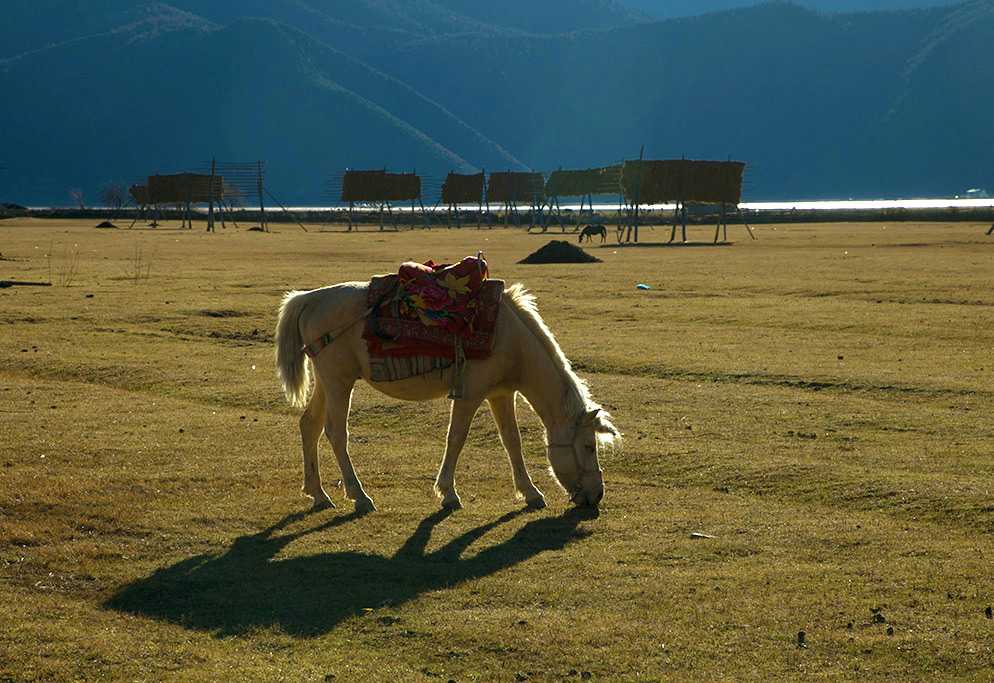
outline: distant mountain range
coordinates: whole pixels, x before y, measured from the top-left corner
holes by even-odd
[[[30,205],[69,204],[68,190],[79,186],[93,204],[103,182],[193,169],[206,160],[266,161],[268,183],[283,203],[314,204],[326,199],[329,175],[351,168],[384,168],[441,176],[450,170],[550,170],[611,164],[636,155],[744,160],[751,170],[746,199],[943,196],[994,183],[994,0],[979,0],[930,9],[831,15],[783,1],[663,22],[613,0],[503,0],[350,0],[174,0],[168,4],[125,0],[15,0],[0,23],[0,161],[0,201]]]
[[[674,18],[698,15],[759,4],[756,0],[624,0],[625,4],[643,11],[658,19]],[[896,11],[956,4],[963,0],[795,0],[800,4],[806,7],[828,13],[847,13],[873,11]]]

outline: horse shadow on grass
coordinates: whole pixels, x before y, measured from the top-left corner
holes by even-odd
[[[356,517],[350,514],[297,533],[280,533],[285,527],[306,517],[303,513],[291,515],[258,534],[239,537],[223,555],[200,555],[158,570],[150,576],[123,587],[103,603],[108,609],[162,620],[221,636],[241,635],[259,628],[276,628],[294,637],[312,637],[327,633],[348,618],[385,605],[396,606],[429,592],[485,577],[546,552],[559,550],[589,534],[578,527],[581,521],[597,515],[596,510],[571,509],[559,517],[546,517],[525,523],[508,541],[485,548],[471,558],[461,559],[463,552],[487,533],[524,513],[520,509],[463,533],[437,550],[426,552],[433,529],[452,513],[443,509],[425,518],[406,542],[392,557],[349,551],[277,559],[277,555],[292,541],[345,524]]]

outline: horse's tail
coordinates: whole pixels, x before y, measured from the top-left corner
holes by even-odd
[[[286,293],[280,308],[276,334],[276,362],[279,379],[288,400],[294,407],[302,407],[306,402],[309,385],[309,369],[302,350],[303,342],[299,327],[300,316],[307,303],[307,292],[299,292]]]

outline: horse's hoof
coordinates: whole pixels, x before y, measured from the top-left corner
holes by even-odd
[[[540,496],[530,500],[526,500],[526,504],[528,508],[532,509],[537,510],[545,508],[547,504],[544,497]]]
[[[325,498],[324,500],[315,499],[311,508],[311,512],[315,512],[336,507],[334,503],[329,499]]]
[[[443,509],[455,510],[464,508],[461,501],[453,488],[442,498],[441,505]]]
[[[373,504],[372,500],[367,497],[356,500],[354,510],[356,515],[362,515],[376,511],[375,505]]]

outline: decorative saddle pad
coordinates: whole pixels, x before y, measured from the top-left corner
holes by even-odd
[[[374,381],[391,381],[450,367],[456,357],[456,337],[461,338],[465,359],[485,359],[492,353],[498,309],[504,287],[503,281],[488,279],[485,260],[469,257],[456,264],[435,265],[432,261],[422,264],[408,262],[401,265],[399,273],[374,277],[368,286],[367,303],[371,308],[379,306],[367,319],[362,336],[367,341]]]

